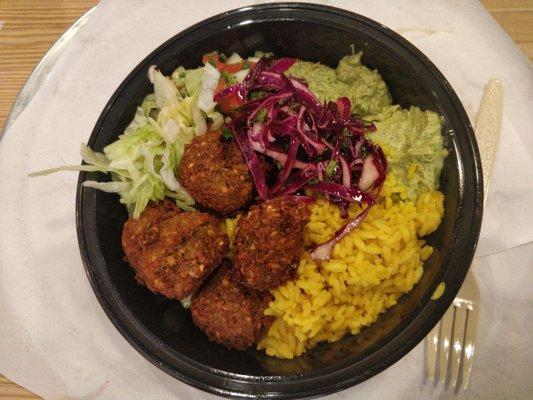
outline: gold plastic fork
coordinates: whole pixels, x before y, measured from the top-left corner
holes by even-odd
[[[426,338],[426,377],[428,382],[432,382],[436,385],[439,381],[446,387],[450,386],[457,391],[468,388],[473,361],[478,320],[480,301],[479,290],[473,274],[469,272],[457,296],[443,317]],[[492,80],[486,85],[477,120],[475,132],[479,148],[483,172],[484,190],[484,198],[486,202],[490,177],[495,156],[501,127],[503,96],[502,83],[497,80]]]

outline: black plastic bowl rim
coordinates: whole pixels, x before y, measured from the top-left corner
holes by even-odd
[[[426,301],[423,307],[404,330],[378,350],[354,364],[321,372],[288,376],[246,376],[213,369],[185,357],[163,344],[149,331],[123,306],[105,278],[96,274],[91,261],[93,255],[87,245],[86,232],[94,226],[94,221],[88,221],[84,214],[83,195],[85,190],[82,184],[87,178],[87,172],[80,173],[77,190],[76,209],[77,234],[82,258],[88,278],[98,300],[111,321],[128,342],[150,362],[170,375],[188,384],[205,391],[232,398],[266,398],[287,399],[306,398],[333,393],[357,384],[379,373],[400,359],[418,344],[438,322],[452,302],[466,275],[473,257],[481,226],[483,185],[480,158],[472,127],[459,99],[445,78],[430,60],[406,40],[391,30],[370,19],[345,10],[322,5],[303,3],[276,3],[249,6],[219,14],[196,24],[181,32],[160,46],[143,60],[120,85],[105,107],[96,124],[88,144],[92,145],[95,136],[112,105],[117,101],[122,90],[151,57],[169,46],[178,39],[182,39],[194,32],[207,28],[214,22],[237,17],[242,21],[253,19],[256,11],[286,9],[292,12],[287,19],[298,20],[297,11],[303,10],[332,15],[377,29],[406,50],[424,66],[444,89],[449,101],[453,105],[467,135],[468,149],[471,154],[474,168],[467,183],[474,186],[472,198],[466,205],[461,195],[462,214],[470,218],[470,224],[462,227],[461,237],[466,238],[452,256],[454,261],[461,264],[462,274],[449,279],[453,286],[448,285],[439,302]]]

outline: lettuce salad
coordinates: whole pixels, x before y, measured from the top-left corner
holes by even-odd
[[[193,211],[194,200],[179,183],[176,177],[178,166],[184,152],[185,145],[191,142],[194,136],[219,129],[224,123],[224,116],[216,110],[217,103],[213,101],[214,94],[221,78],[228,82],[242,82],[248,73],[249,65],[236,53],[225,60],[225,66],[240,65],[240,68],[229,68],[225,70],[204,59],[204,66],[188,70],[180,66],[169,76],[164,75],[152,65],[148,72],[148,78],[153,85],[154,92],[148,95],[137,109],[134,118],[117,140],[104,148],[102,153],[93,151],[84,143],[81,147],[81,155],[85,164],[76,166],[63,166],[34,173],[29,176],[40,176],[66,170],[110,173],[112,181],[108,182],[86,181],[82,185],[111,193],[117,193],[133,218],[138,218],[149,201],[157,201],[167,197],[174,199],[180,208]],[[255,62],[258,57],[250,57],[250,61]]]

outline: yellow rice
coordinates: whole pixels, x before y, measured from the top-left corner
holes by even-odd
[[[335,342],[348,333],[357,334],[362,328],[375,322],[379,315],[395,304],[401,295],[410,291],[423,275],[423,263],[434,250],[420,238],[434,231],[442,219],[444,197],[438,190],[421,194],[416,202],[407,200],[406,189],[398,184],[393,175],[389,174],[382,190],[379,204],[373,207],[362,224],[334,246],[331,259],[322,263],[313,261],[307,251],[303,253],[298,268],[298,278],[271,291],[274,297],[264,314],[274,316],[275,320],[271,328],[258,344],[258,349],[264,349],[268,355],[289,359],[299,355],[323,341]],[[311,207],[311,216],[306,230],[305,243],[306,247],[327,241],[346,221],[341,218],[338,208],[323,199],[318,199]],[[232,242],[235,220],[228,220],[225,226]],[[361,209],[354,203],[349,211],[352,218]]]

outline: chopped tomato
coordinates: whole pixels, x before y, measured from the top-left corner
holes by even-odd
[[[231,64],[227,64],[220,61],[218,52],[213,52],[204,55],[203,60],[204,64],[209,62],[213,65],[222,73],[233,74],[242,70],[244,66],[244,62],[242,62]],[[224,97],[217,102],[222,112],[226,113],[230,113],[241,106],[245,103],[245,99],[238,94],[232,94]],[[229,86],[225,78],[221,77],[215,90],[215,95]],[[256,64],[249,61],[245,61],[250,67]]]
[[[245,103],[245,99],[244,99],[238,94],[233,94],[235,95],[230,95],[223,98],[218,101],[219,106],[222,112],[226,113],[230,113],[241,106]]]
[[[219,93],[221,91],[227,87],[227,85],[224,79],[222,77],[219,81],[217,86],[215,90],[215,94]]]
[[[204,64],[209,63],[211,63],[215,68],[219,69],[219,65],[224,64],[220,61],[218,52],[214,52],[208,53],[203,56],[202,60]]]
[[[220,72],[225,72],[231,74],[233,74],[243,69],[243,63],[241,62],[242,63],[226,64],[222,63],[218,68]]]
[[[240,62],[232,64],[227,64],[221,61],[218,52],[210,52],[212,53],[205,54],[202,59],[204,64],[209,62],[210,63],[221,72],[225,72],[231,74],[235,73],[242,70],[244,63]],[[251,65],[254,63],[247,62]]]
[[[237,93],[235,94],[226,96],[223,98],[218,100],[217,102],[219,106],[221,111],[225,113],[230,113],[245,103],[245,99]],[[215,95],[231,85],[227,85],[226,81],[221,78],[215,90]]]

